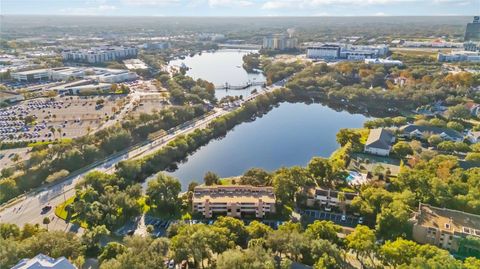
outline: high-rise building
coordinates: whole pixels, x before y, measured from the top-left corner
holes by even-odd
[[[473,20],[473,22],[467,24],[465,35],[465,41],[480,41],[480,16],[475,16]]]
[[[262,48],[272,50],[282,50],[295,49],[297,46],[297,39],[292,37],[288,37],[285,35],[281,34],[277,34],[275,35],[271,35],[264,37]]]

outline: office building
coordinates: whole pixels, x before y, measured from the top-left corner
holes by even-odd
[[[476,253],[480,254],[480,246],[463,241],[462,239],[469,237],[480,239],[480,216],[450,209],[433,207],[429,205],[420,203],[418,210],[410,221],[413,225],[412,232],[412,238],[417,242],[423,244],[430,244],[455,252],[461,252]]]
[[[49,78],[50,80],[61,81],[65,81],[70,79],[74,79],[83,78],[85,75],[84,69],[73,67],[60,67],[58,68],[53,68],[49,70]]]
[[[84,93],[89,92],[103,92],[111,90],[112,84],[106,83],[101,83],[91,80],[84,79],[86,80],[81,80],[61,85],[51,88],[49,89],[55,91],[57,91],[59,95],[60,94],[75,95]]]
[[[252,217],[261,218],[270,213],[275,213],[276,208],[275,207],[276,201],[273,189],[272,187],[257,187],[246,185],[232,185],[230,186],[199,186],[194,188],[193,203],[193,212],[202,214],[206,218],[210,218],[216,215],[225,215],[233,217],[251,216]]]
[[[297,39],[292,37],[287,37],[286,35],[280,34],[276,34],[278,35],[271,35],[264,37],[263,43],[262,46],[263,49],[274,50],[285,50],[294,49],[297,47],[297,43],[298,43]]]
[[[450,53],[439,53],[436,59],[440,62],[480,62],[480,52],[468,51],[453,51]]]
[[[388,53],[388,46],[384,45],[372,46],[358,46],[343,44],[322,44],[320,45],[307,47],[307,57],[311,59],[315,59],[334,60],[338,59],[351,60],[356,60],[375,59],[386,56]]]
[[[117,83],[134,80],[138,77],[136,73],[127,70],[121,69],[96,68],[91,68],[93,69],[87,69],[87,72],[91,73],[95,73],[93,75],[89,75],[88,78],[93,79],[99,82],[108,83]]]
[[[16,80],[19,81],[28,81],[28,82],[45,80],[49,79],[49,70],[47,69],[33,69],[35,70],[21,71],[11,73],[11,77]]]
[[[143,48],[147,50],[164,50],[170,48],[171,46],[169,42],[150,42],[143,44]]]
[[[73,61],[91,63],[99,63],[118,60],[121,59],[132,58],[137,56],[138,50],[136,47],[101,47],[97,48],[92,48],[87,50],[83,49],[77,50],[66,50],[62,52],[62,56],[65,61]]]
[[[31,259],[23,259],[17,264],[10,269],[76,269],[78,268],[68,261],[65,257],[61,257],[57,259],[52,258],[43,254],[39,254]]]
[[[480,41],[480,16],[475,16],[473,20],[473,22],[467,24],[464,40],[465,38],[465,41]]]

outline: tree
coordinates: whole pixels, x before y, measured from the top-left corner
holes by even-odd
[[[49,217],[44,217],[42,222],[45,226],[46,224],[46,228],[48,232],[48,225],[49,225],[51,221]]]
[[[269,226],[264,224],[256,220],[253,220],[246,228],[246,229],[249,235],[250,239],[253,239],[266,238],[268,234],[272,232],[274,230]]]
[[[375,242],[375,236],[374,231],[363,225],[358,225],[353,232],[346,236],[347,247],[356,253],[356,257],[362,265],[362,268],[365,267],[364,262],[364,258],[366,257],[370,258],[372,265],[374,264],[372,256],[376,249]]]
[[[101,263],[106,260],[112,259],[116,257],[121,254],[125,253],[127,251],[127,247],[117,242],[109,242],[103,249],[100,255],[99,254],[99,259],[100,263]]]
[[[464,131],[464,127],[461,123],[453,121],[451,121],[447,123],[447,127],[455,130],[459,132],[463,132]]]
[[[336,140],[342,147],[346,145],[349,142],[353,144],[351,145],[356,145],[360,144],[360,140],[361,136],[356,132],[350,129],[342,128],[336,135]]]
[[[243,175],[240,179],[240,183],[244,185],[263,186],[271,185],[271,174],[266,171],[260,168],[252,168],[243,174]]]
[[[386,241],[380,248],[379,253],[379,257],[385,265],[392,266],[396,267],[403,264],[408,265],[413,258],[416,257],[418,250],[418,244],[412,241],[406,240],[398,237],[395,241]]]
[[[54,258],[62,257],[63,256],[71,260],[74,260],[80,256],[84,251],[84,247],[79,239],[75,234],[71,233],[66,233],[58,231],[51,231],[49,232],[45,231],[37,234],[24,240],[22,243],[25,255],[24,257],[33,257],[39,253],[41,253]]]
[[[305,184],[307,177],[304,169],[300,167],[294,167],[290,169],[286,168],[281,168],[277,170],[273,177],[273,185],[275,192],[276,196],[280,203],[288,205],[293,205],[295,195],[301,186],[302,188]]]
[[[21,232],[18,226],[14,224],[4,223],[0,223],[0,237],[4,239],[12,238],[16,238],[20,236]]]
[[[217,259],[217,269],[245,269],[249,268],[262,269],[275,269],[275,262],[272,256],[261,247],[254,247],[244,250],[238,249],[234,249],[228,250],[219,255]]]
[[[181,190],[181,185],[178,179],[172,177],[164,174],[160,172],[155,179],[149,181],[146,193],[150,200],[150,204],[158,210],[165,210],[168,212],[173,213],[179,204],[178,200],[178,196]]]
[[[307,166],[307,170],[309,173],[315,180],[318,186],[331,186],[332,184],[333,178],[333,168],[329,160],[324,158],[318,157],[313,157],[310,161]]]
[[[106,227],[105,225],[99,225],[101,226],[96,226],[90,229],[86,230],[82,237],[82,243],[86,246],[87,250],[86,251],[93,256],[97,256],[99,251],[100,251],[100,242],[101,238],[110,234],[110,232]]]
[[[342,242],[340,238],[339,238],[337,234],[342,231],[341,226],[337,225],[330,221],[321,220],[323,221],[316,220],[314,223],[308,225],[305,231],[305,235],[314,240],[322,239],[327,240],[341,246]]]
[[[440,135],[431,135],[428,139],[428,143],[433,146],[437,146],[439,143],[443,142],[443,137],[442,139]]]
[[[240,220],[235,218],[229,217],[219,216],[213,225],[219,228],[223,228],[227,229],[228,233],[229,240],[233,242],[237,245],[244,246],[246,246],[248,233],[243,221]]]
[[[457,104],[459,105],[452,106],[447,108],[446,114],[449,119],[467,119],[471,117],[471,115],[470,111],[466,106],[462,104]]]
[[[215,185],[218,184],[220,179],[218,175],[213,172],[209,171],[205,174],[204,179],[204,181],[207,186]]]
[[[396,143],[392,148],[393,153],[400,158],[404,158],[408,155],[414,154],[413,153],[413,151],[411,147],[407,142],[403,141],[400,141]]]
[[[343,259],[343,254],[341,250],[334,244],[327,240],[317,239],[312,241],[310,246],[312,259],[316,261],[314,267],[316,269],[337,269],[346,268]]]

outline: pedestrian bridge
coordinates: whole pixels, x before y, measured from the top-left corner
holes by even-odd
[[[241,90],[254,86],[260,86],[264,87],[266,86],[265,82],[249,82],[243,85],[232,85],[228,83],[222,84],[224,85],[219,85],[215,86],[215,89],[218,90]]]

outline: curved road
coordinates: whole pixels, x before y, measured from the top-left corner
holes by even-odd
[[[204,128],[212,121],[230,112],[231,111],[217,108],[213,114],[197,121],[193,124],[180,129],[175,132],[154,140],[138,148],[135,148],[105,163],[100,164],[79,175],[70,178],[57,184],[48,187],[36,193],[26,194],[21,201],[5,206],[0,209],[0,222],[7,223],[13,223],[21,227],[27,223],[34,224],[42,224],[44,218],[48,217],[52,220],[48,227],[51,230],[60,230],[76,232],[82,232],[81,228],[76,227],[56,217],[54,213],[55,207],[74,195],[75,193],[75,185],[81,180],[83,176],[92,171],[97,170],[109,173],[114,172],[115,165],[124,160],[142,157],[157,151],[179,135],[187,134],[195,130]],[[247,97],[242,103],[253,99],[260,95],[278,88],[285,84],[285,80]],[[42,214],[42,208],[48,205],[53,208],[44,214]]]

